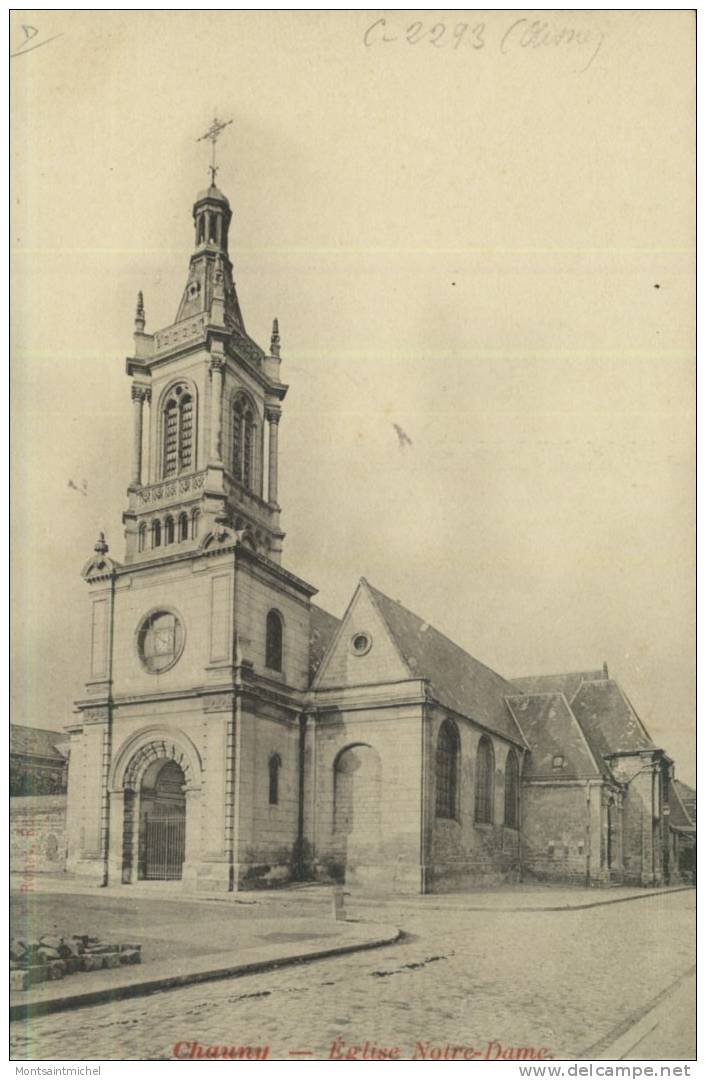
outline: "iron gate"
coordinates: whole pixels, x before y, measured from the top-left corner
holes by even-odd
[[[146,817],[142,866],[142,878],[148,880],[174,880],[181,879],[185,850],[185,815]]]

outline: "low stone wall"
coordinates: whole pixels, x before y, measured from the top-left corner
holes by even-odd
[[[19,796],[10,798],[11,872],[28,875],[64,871],[66,864],[66,795],[45,795],[41,796]]]

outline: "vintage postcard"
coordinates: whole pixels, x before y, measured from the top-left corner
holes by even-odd
[[[461,1062],[508,1076],[586,1076],[598,1060],[605,1075],[687,1077],[695,1056],[694,382],[694,11],[454,10],[247,11],[38,9],[11,13],[13,638],[10,768],[10,1055],[20,1075],[82,1061],[83,1075],[119,1075],[110,1063],[325,1061]],[[642,1062],[614,1074],[605,1062]]]

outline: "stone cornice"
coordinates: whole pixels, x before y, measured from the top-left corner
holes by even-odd
[[[256,676],[245,684],[234,679],[232,683],[216,687],[204,685],[177,690],[163,691],[151,691],[135,694],[115,694],[110,705],[84,699],[75,702],[80,718],[74,723],[80,725],[85,717],[91,722],[107,720],[110,708],[114,709],[134,705],[180,701],[202,701],[205,712],[226,711],[230,706],[226,701],[231,702],[237,697],[250,697],[297,712],[302,711],[304,692],[291,688],[283,688],[281,692],[276,692],[259,683]]]
[[[245,545],[238,545],[238,557],[247,562],[251,562],[261,567],[276,577],[282,578],[299,591],[303,592],[310,597],[318,593],[318,589],[298,577],[270,559],[253,551]]]

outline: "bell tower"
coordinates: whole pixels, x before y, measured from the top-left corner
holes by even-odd
[[[303,707],[310,680],[311,598],[317,590],[282,566],[282,534],[277,490],[278,426],[287,386],[282,383],[279,327],[275,318],[268,351],[248,335],[241,311],[229,249],[233,219],[230,202],[215,184],[216,164],[212,158],[210,184],[193,202],[193,249],[174,323],[150,330],[144,296],[138,293],[132,351],[126,362],[133,407],[132,466],[124,512],[125,556],[114,560],[102,535],[82,572],[90,597],[90,628],[86,683],[72,727],[69,862],[71,870],[103,883],[128,885],[143,879],[183,880],[186,887],[212,891],[287,880],[303,865],[302,802]],[[215,121],[207,136],[214,143],[224,125]]]
[[[198,194],[193,206],[194,244],[185,285],[174,323],[148,334],[143,294],[139,292],[134,324],[134,349],[127,361],[133,404],[133,464],[124,519],[127,563],[164,557],[165,553],[197,547],[215,528],[231,528],[252,550],[280,563],[283,536],[277,492],[278,430],[282,403],[288,388],[280,380],[280,340],[278,322],[274,320],[269,351],[265,351],[246,333],[228,249],[232,214],[229,201],[215,184],[215,161],[211,167],[211,186]]]

